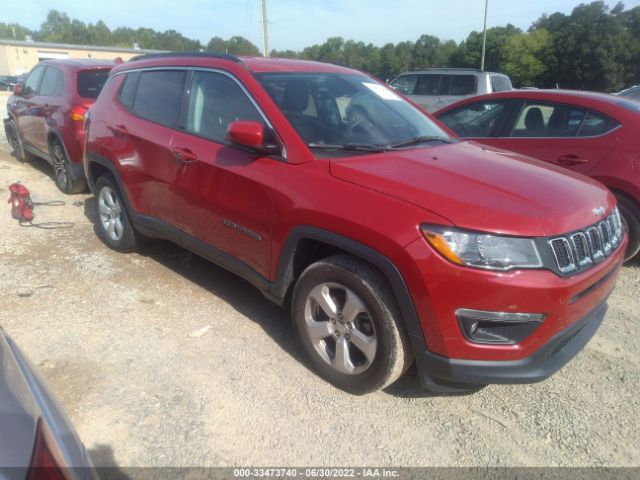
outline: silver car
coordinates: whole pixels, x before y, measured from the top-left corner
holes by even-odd
[[[510,78],[504,74],[467,69],[442,68],[444,69],[428,69],[403,73],[390,82],[390,86],[408,97],[414,102],[431,112],[462,99],[471,96],[509,90],[513,89]]]
[[[75,480],[97,480],[97,475],[87,452],[70,422],[46,385],[44,381],[12,340],[4,332],[0,326],[0,480],[22,480],[36,478]]]

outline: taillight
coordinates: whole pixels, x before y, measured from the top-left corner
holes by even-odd
[[[41,417],[37,425],[34,448],[26,480],[68,480],[67,468],[64,461],[63,456]]]
[[[72,120],[81,122],[84,121],[84,115],[87,110],[88,112],[88,108],[82,105],[75,105],[71,110],[70,112],[70,116]]]

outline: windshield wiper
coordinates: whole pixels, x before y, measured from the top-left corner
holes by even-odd
[[[378,146],[371,144],[357,144],[353,143],[341,144],[336,144],[314,143],[313,142],[308,144],[309,148],[332,150],[344,150],[355,151],[378,152],[383,152],[389,148],[382,146]]]
[[[388,148],[393,149],[415,145],[426,142],[439,141],[445,143],[452,143],[455,141],[450,138],[439,136],[420,135],[409,139],[389,145]]]

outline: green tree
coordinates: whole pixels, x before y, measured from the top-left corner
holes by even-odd
[[[625,85],[629,63],[633,58],[634,45],[638,45],[638,36],[634,38],[625,22],[625,16],[618,5],[610,13],[605,2],[598,1],[588,4],[580,4],[568,15],[557,13],[548,17],[543,17],[535,23],[534,28],[546,28],[552,35],[552,50],[551,57],[548,61],[552,67],[544,77],[544,86],[552,86],[556,84],[564,88],[610,91],[618,90]]]
[[[32,31],[25,27],[16,23],[8,23],[0,22],[0,38],[7,39],[21,40],[25,40],[27,35],[33,35]]]
[[[221,37],[215,36],[208,43],[205,50],[212,52],[226,53],[232,55],[245,55],[258,56],[261,54],[259,48],[247,39],[241,36],[232,36],[229,40],[225,40]]]
[[[518,86],[533,86],[539,83],[539,80],[544,78],[549,67],[549,61],[551,50],[551,34],[546,30],[541,27],[528,33],[524,33],[513,35],[507,38],[506,42],[503,47],[502,56],[502,72],[510,76],[514,84]]]

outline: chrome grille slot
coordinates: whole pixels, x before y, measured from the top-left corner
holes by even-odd
[[[587,230],[587,232],[589,239],[591,253],[594,261],[599,261],[604,257],[604,253],[602,245],[602,241],[601,236],[599,231],[596,227],[592,227]]]
[[[576,265],[574,259],[572,250],[569,242],[565,237],[553,239],[550,243],[559,269],[562,273],[566,273],[576,269]]]
[[[599,227],[603,242],[603,249],[606,256],[610,253],[612,247],[611,242],[611,234],[610,227],[607,221],[602,221],[604,222],[600,222]]]
[[[571,237],[573,245],[575,250],[576,256],[576,260],[579,266],[584,266],[590,264],[593,262],[589,253],[589,248],[586,236],[584,233],[580,232],[580,233],[575,234]]]
[[[614,216],[612,215],[605,220],[606,224],[607,223],[610,233],[611,237],[611,241],[612,247],[616,245],[618,240],[617,235],[617,230],[615,226]]]

